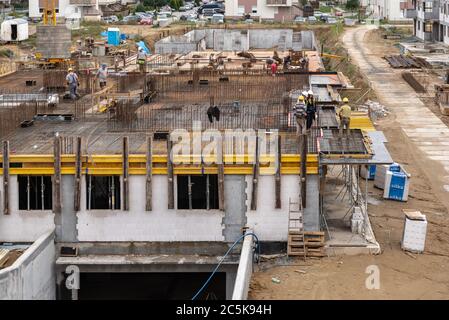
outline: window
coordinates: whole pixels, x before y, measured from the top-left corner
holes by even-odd
[[[427,33],[431,33],[432,31],[432,24],[430,23],[424,23],[424,31]]]
[[[19,188],[18,192],[19,196],[19,210],[52,210],[52,185],[51,176],[40,176],[18,175],[18,184]]]
[[[243,5],[239,5],[238,8],[238,14],[240,15],[244,15],[245,13],[245,7]]]
[[[433,10],[433,2],[425,2],[424,11],[427,12],[432,12]]]
[[[177,209],[219,209],[218,198],[218,175],[177,175]]]
[[[87,210],[102,210],[100,209],[119,210],[120,208],[120,176],[103,176],[87,175],[87,188],[86,190],[87,194],[86,198],[87,200]]]
[[[417,29],[420,30],[421,28],[421,23],[419,20],[417,24]]]
[[[253,5],[252,8],[252,12],[253,14],[257,14],[257,5]]]

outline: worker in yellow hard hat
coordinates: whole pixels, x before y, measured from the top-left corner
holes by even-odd
[[[338,109],[337,113],[340,119],[339,132],[340,138],[343,134],[343,130],[345,126],[346,131],[346,135],[349,135],[350,131],[350,124],[351,112],[352,112],[351,108],[349,104],[349,99],[345,96],[342,101],[343,102],[342,106]]]
[[[68,67],[68,73],[66,77],[66,81],[68,86],[69,86],[70,95],[73,101],[74,100],[80,97],[77,91],[77,90],[79,86],[79,79],[77,75],[73,70],[74,69],[70,67],[69,69]]]
[[[306,117],[306,110],[305,97],[304,95],[300,95],[297,100],[297,102],[293,107],[293,113],[296,120],[297,126],[297,134],[301,134],[303,129],[305,125],[304,121]]]

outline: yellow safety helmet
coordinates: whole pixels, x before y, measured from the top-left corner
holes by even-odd
[[[345,103],[348,103],[349,101],[350,100],[346,97],[344,97],[342,101]]]
[[[301,94],[298,98],[299,101],[304,101],[304,96],[302,95]]]

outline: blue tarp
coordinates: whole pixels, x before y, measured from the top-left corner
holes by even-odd
[[[141,41],[137,43],[137,46],[143,48],[144,52],[147,54],[151,54],[150,50],[147,47],[143,41]]]
[[[108,33],[106,32],[108,31],[104,31],[103,33],[102,31],[100,35],[103,37],[107,38]]]

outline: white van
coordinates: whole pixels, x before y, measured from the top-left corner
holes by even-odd
[[[211,22],[214,23],[224,23],[224,15],[222,14],[213,14],[212,19],[211,17]]]

